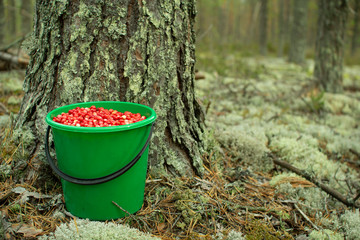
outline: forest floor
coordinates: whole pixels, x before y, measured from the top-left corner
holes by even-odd
[[[198,98],[206,115],[206,150],[203,156],[205,173],[203,177],[161,178],[147,176],[144,206],[135,214],[112,222],[127,225],[162,239],[316,239],[360,239],[360,215],[358,211],[360,187],[359,177],[360,161],[360,66],[345,67],[343,94],[322,93],[313,82],[312,75],[313,63],[309,61],[305,69],[277,58],[238,58],[229,56],[221,63],[226,66],[220,71],[210,67],[201,72],[206,78],[196,81],[195,86]],[[73,235],[76,240],[80,230],[75,219],[65,210],[61,187],[43,193],[29,184],[15,184],[11,178],[12,156],[0,154],[1,177],[0,188],[1,227],[0,235],[6,239],[32,239],[55,231],[57,226],[66,223]],[[18,110],[21,102],[23,71],[0,72],[0,113],[1,147],[6,145],[11,127],[9,121]],[[342,202],[325,192],[324,185],[332,192],[343,198]],[[289,166],[300,170],[298,175],[289,170]],[[205,54],[198,57],[204,61],[212,57]],[[13,153],[22,149],[14,148]]]

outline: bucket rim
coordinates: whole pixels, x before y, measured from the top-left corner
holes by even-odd
[[[130,130],[142,127],[149,125],[149,126],[156,120],[157,116],[155,111],[151,108],[145,105],[130,102],[114,101],[94,101],[90,102],[81,102],[62,106],[54,109],[48,113],[45,119],[46,123],[53,128],[60,130],[72,132],[93,133],[99,133],[114,132]],[[77,107],[89,107],[94,104],[97,107],[101,107],[101,104],[108,104],[113,103],[126,105],[135,106],[147,109],[151,114],[150,116],[143,120],[138,122],[124,125],[104,127],[86,127],[70,126],[55,122],[52,119],[54,116],[60,114],[55,114],[55,112],[68,112],[68,110],[73,109]]]

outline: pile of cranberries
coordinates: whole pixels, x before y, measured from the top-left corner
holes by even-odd
[[[126,111],[123,113],[116,110],[110,109],[104,109],[103,107],[97,108],[94,106],[83,108],[77,107],[68,111],[67,113],[63,113],[53,118],[55,122],[71,126],[86,127],[103,127],[123,125],[134,123],[145,119],[147,118],[138,113],[133,113]]]

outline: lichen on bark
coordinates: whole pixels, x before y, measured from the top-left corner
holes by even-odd
[[[141,22],[130,43],[124,76],[129,76],[129,90],[126,98],[152,105],[160,118],[167,121],[157,123],[157,131],[154,135],[154,142],[151,154],[153,160],[152,165],[159,166],[166,164],[171,169],[183,175],[189,174],[195,168],[200,174],[202,170],[202,165],[199,155],[200,149],[198,148],[201,141],[202,126],[199,119],[200,115],[200,109],[196,102],[193,88],[194,64],[194,33],[192,27],[192,18],[194,13],[194,4],[162,1],[160,8],[153,3],[143,1],[142,12],[145,16],[145,21]],[[179,159],[187,159],[187,161],[179,161]],[[184,29],[188,32],[184,35]]]
[[[180,1],[163,0],[155,1],[124,0],[120,1],[79,1],[62,0],[49,2],[38,0],[36,5],[35,28],[32,38],[33,43],[30,49],[31,60],[27,72],[24,84],[25,94],[16,126],[17,130],[24,126],[30,130],[36,140],[25,147],[34,157],[33,162],[44,160],[39,152],[42,147],[46,125],[45,120],[46,113],[57,107],[77,102],[107,100],[137,102],[154,108],[158,116],[150,150],[150,164],[154,169],[181,175],[202,174],[201,152],[203,147],[203,115],[200,107],[195,98],[194,88],[195,38],[193,27],[196,12],[194,0]]]

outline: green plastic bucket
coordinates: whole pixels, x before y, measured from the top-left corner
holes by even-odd
[[[71,104],[64,106],[49,112],[45,119],[48,125],[45,144],[45,150],[50,166],[61,178],[64,197],[67,210],[75,216],[92,220],[107,220],[120,218],[136,212],[141,208],[143,203],[146,174],[147,170],[148,146],[156,116],[155,111],[149,107],[139,104],[124,102],[106,101]],[[69,126],[57,123],[52,120],[55,116],[77,107],[89,107],[93,105],[122,112],[128,111],[146,116],[145,120],[127,125],[104,127],[83,127]],[[48,140],[51,127],[57,160],[57,167],[50,155]]]

